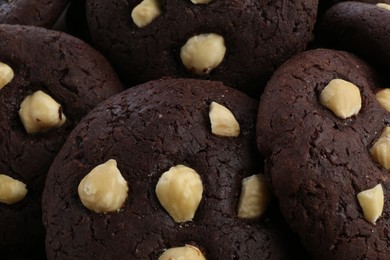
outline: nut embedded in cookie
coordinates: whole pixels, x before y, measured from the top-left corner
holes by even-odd
[[[216,102],[212,102],[210,105],[209,116],[211,125],[211,129],[212,133],[218,136],[235,137],[239,136],[240,132],[240,126],[232,112],[224,106]]]
[[[375,225],[375,223],[380,216],[382,215],[384,204],[384,196],[383,189],[381,184],[379,184],[374,187],[370,189],[365,190],[357,194],[357,198],[362,208],[364,215],[365,219],[369,222]]]
[[[261,217],[267,209],[271,200],[272,194],[270,189],[266,183],[264,175],[260,174],[256,174],[243,179],[242,182],[242,189],[239,203],[238,212],[238,217],[243,218],[254,218]]]
[[[63,114],[61,105],[58,103],[51,97],[42,91],[39,90],[28,96],[24,99],[20,106],[19,115],[27,133],[32,134],[43,132],[53,128],[57,128],[61,126],[65,123],[66,119],[65,115]]]
[[[11,67],[8,65],[4,63],[0,62],[0,89],[2,88],[9,83],[13,79],[14,75],[14,73]]]
[[[165,251],[158,259],[159,260],[183,259],[198,260],[204,260],[206,259],[202,252],[196,247],[191,245],[184,245],[186,246],[170,248]]]
[[[128,195],[128,185],[118,169],[116,160],[110,159],[105,163],[97,166],[80,181],[78,188],[78,194],[83,205],[87,208],[97,213],[104,213],[118,211],[123,205]]]
[[[202,199],[203,187],[202,181],[198,173],[194,170],[183,165],[179,165],[172,167],[161,176],[156,186],[156,194],[161,204],[175,221],[179,223],[182,222],[191,221],[193,218],[201,200]]]
[[[213,0],[191,0],[192,3],[197,4],[207,4],[211,2]]]
[[[377,3],[376,5],[381,8],[383,8],[390,11],[390,5],[385,3]]]
[[[157,17],[162,13],[158,0],[143,0],[142,2],[135,7],[132,11],[131,16],[134,23],[140,28],[144,27],[149,24]]]
[[[194,72],[199,75],[204,75],[210,73],[214,69],[221,63],[224,58],[226,51],[226,49],[223,37],[217,34],[213,33],[206,34],[202,34],[191,37],[185,44],[181,49],[180,56],[182,61],[186,68]]]
[[[27,192],[26,185],[22,182],[11,177],[3,174],[0,174],[0,203],[11,204],[17,203],[18,202],[22,200],[26,196]]]
[[[350,82],[340,79],[332,79],[329,83],[323,90],[320,95],[320,103],[329,109],[337,116],[343,119],[353,116],[358,114],[361,108],[361,103],[362,103],[360,91],[358,87]]]
[[[390,170],[390,127],[386,126],[382,132],[381,136],[379,138],[371,148],[370,153],[373,159],[377,162],[383,167],[387,170]]]
[[[380,104],[386,111],[390,112],[390,89],[387,88],[379,90],[376,94],[376,98],[377,100]]]

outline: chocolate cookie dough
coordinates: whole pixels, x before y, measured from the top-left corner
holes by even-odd
[[[387,86],[367,64],[355,56],[346,52],[318,49],[299,54],[280,67],[267,85],[260,102],[257,125],[257,141],[259,149],[265,157],[265,172],[279,201],[280,208],[291,228],[298,233],[306,247],[315,259],[386,259],[390,257],[389,225],[390,221],[390,187],[389,172],[385,168],[386,163],[380,162],[385,156],[386,145],[379,149],[378,153],[372,148],[390,123],[390,114],[385,111],[376,99],[372,89]],[[364,203],[367,193],[373,195],[368,203]]]
[[[84,258],[119,259],[125,257],[133,259],[157,259],[172,253],[169,249],[180,247],[181,254],[186,251],[184,247],[198,256],[202,254],[209,259],[303,259],[302,249],[285,226],[273,204],[267,209],[271,194],[263,181],[261,165],[258,161],[255,140],[255,125],[258,103],[237,90],[226,87],[219,82],[184,79],[162,79],[131,88],[109,99],[98,106],[84,118],[71,134],[50,168],[43,196],[44,222],[47,230],[46,246],[48,259]],[[243,179],[250,176],[254,177],[247,183],[257,179],[260,189],[250,189],[255,208],[243,206],[252,203],[244,199],[240,202]],[[251,214],[266,210],[264,215]],[[244,209],[254,208],[250,213]]]
[[[331,47],[352,52],[362,57],[373,64],[375,67],[386,75],[390,69],[390,50],[389,46],[390,38],[390,10],[376,5],[353,2],[345,2],[335,5],[326,12],[321,22],[321,28],[319,32],[321,39]]]
[[[50,165],[69,133],[82,117],[96,105],[110,96],[122,90],[122,86],[113,70],[103,56],[80,40],[62,33],[47,30],[42,28],[17,25],[0,25],[0,140],[0,173],[1,177],[0,194],[0,249],[3,258],[9,251],[14,260],[18,253],[34,259],[34,253],[44,253],[44,230],[41,218],[41,197],[46,175]]]
[[[39,0],[0,0],[0,23],[7,24],[12,24],[31,25],[49,28],[54,25],[54,24],[64,10],[69,0],[49,0],[45,1]]]
[[[315,22],[318,0],[238,1],[196,1],[136,0],[126,1],[116,0],[112,1],[86,0],[87,19],[94,45],[106,55],[123,79],[129,86],[165,76],[221,80],[228,86],[242,90],[257,98],[266,82],[272,73],[283,61],[304,49],[310,37]]]

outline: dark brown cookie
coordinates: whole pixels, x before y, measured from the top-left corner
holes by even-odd
[[[54,25],[54,24],[64,10],[69,0],[50,0],[46,1],[38,0],[0,0],[0,23],[11,24],[31,25],[49,28]]]
[[[283,61],[304,49],[310,37],[315,20],[318,0],[238,1],[226,1],[214,0],[207,4],[195,4],[190,1],[175,0],[171,1],[161,0],[145,2],[157,2],[160,6],[161,14],[145,27],[140,28],[133,22],[131,14],[135,7],[143,1],[137,0],[126,1],[116,0],[112,1],[88,0],[86,7],[89,26],[95,46],[105,54],[117,70],[119,74],[129,86],[165,76],[180,77],[190,77],[223,81],[228,86],[239,89],[251,94],[257,98],[262,89],[272,73]],[[180,53],[182,48],[190,38],[202,34],[216,33],[223,38],[226,51],[221,62],[207,74],[201,75],[194,73],[190,64],[189,69],[183,64]],[[218,51],[212,51],[207,57],[213,56]],[[205,63],[204,70],[209,71],[210,67]]]
[[[198,247],[208,259],[303,259],[302,249],[283,223],[277,210],[273,206],[263,217],[249,220],[236,217],[242,178],[261,172],[255,141],[255,124],[258,102],[242,93],[217,82],[188,79],[162,79],[129,89],[101,104],[85,117],[72,133],[51,167],[47,180],[43,197],[44,219],[47,232],[47,255],[49,259],[76,258],[120,259],[125,256],[132,259],[156,259],[168,248],[189,244]],[[200,176],[204,188],[199,205],[192,220],[177,224],[161,205],[155,191],[160,176],[171,167],[180,164],[194,169]],[[96,166],[104,163],[110,159],[115,159],[119,170],[128,184],[128,197],[118,212],[96,213],[83,206],[78,193],[78,183]],[[214,101],[227,107],[239,122],[240,130],[238,137],[222,137],[211,133],[209,115],[210,103]]]
[[[8,251],[25,254],[33,258],[32,252],[42,252],[44,244],[44,231],[41,219],[41,196],[46,175],[50,165],[72,128],[78,123],[80,119],[96,105],[108,97],[122,90],[122,86],[113,70],[106,60],[96,51],[78,39],[62,33],[51,31],[41,28],[16,25],[0,25],[0,59],[1,65],[0,82],[2,82],[5,67],[12,69],[14,76],[9,83],[0,89],[0,174],[4,174],[24,183],[28,191],[26,197],[19,202],[9,205],[0,202],[0,250],[3,254]],[[28,134],[18,113],[25,98],[39,90],[43,91],[62,106],[57,115],[63,113],[66,118],[65,124],[58,128],[35,134]],[[27,108],[23,111],[39,111],[32,108]],[[42,119],[39,115],[35,116],[37,121]]]
[[[321,27],[319,33],[321,40],[333,48],[349,51],[356,54],[375,65],[375,67],[386,75],[390,69],[390,50],[389,46],[390,38],[390,10],[371,4],[352,2],[344,2],[335,5],[326,12],[321,22]]]
[[[299,54],[280,67],[267,85],[260,102],[257,126],[257,140],[259,148],[266,158],[265,172],[269,179],[275,194],[279,199],[281,209],[288,223],[298,233],[306,247],[316,259],[386,259],[390,257],[389,235],[390,217],[390,186],[389,173],[370,155],[370,149],[382,133],[383,129],[390,124],[390,114],[383,109],[376,100],[373,89],[384,84],[368,66],[354,55],[339,51],[319,49]],[[333,79],[341,79],[355,84],[361,95],[361,109],[356,115],[343,119],[319,102],[323,88]],[[358,193],[376,186],[381,183],[384,193],[384,208],[375,225],[366,219],[357,197]],[[344,100],[357,100],[350,92]]]
[[[331,6],[341,2],[348,2],[348,0],[320,0],[319,3],[320,10],[318,11],[324,11],[324,8],[328,8]],[[390,0],[355,0],[354,2],[368,3],[371,4],[383,3],[390,4]]]

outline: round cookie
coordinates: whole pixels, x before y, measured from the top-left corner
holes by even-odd
[[[189,0],[172,1],[160,0],[103,1],[99,0],[88,0],[86,4],[87,16],[92,39],[96,47],[106,55],[123,79],[129,86],[165,76],[178,77],[188,77],[223,81],[225,85],[242,90],[257,98],[263,87],[272,73],[283,61],[304,49],[310,37],[315,22],[318,0],[304,1],[300,0],[258,1],[224,1],[214,0],[206,4],[195,4]],[[138,27],[132,18],[132,13],[140,3],[144,4],[157,3],[159,16],[143,27]],[[181,56],[182,47],[193,37],[201,35],[197,40],[202,41],[204,35],[216,34],[223,38],[223,44],[218,40],[207,43],[205,53],[199,50],[195,43],[189,58],[184,54],[183,59],[190,62],[184,66]],[[225,53],[221,53],[224,48],[220,46],[225,46]]]
[[[61,147],[70,131],[80,120],[89,111],[100,102],[123,89],[121,84],[112,68],[103,56],[82,41],[63,33],[51,31],[42,28],[17,25],[5,25],[0,25],[0,105],[0,174],[6,175],[24,183],[27,189],[27,195],[19,202],[8,204],[8,199],[3,201],[6,188],[3,184],[4,178],[0,189],[0,249],[2,256],[10,251],[10,257],[16,257],[15,253],[33,257],[34,252],[44,253],[44,230],[41,218],[41,196],[47,172],[52,161]],[[40,111],[51,111],[53,107],[55,117],[63,126],[49,124],[50,120],[46,120],[46,114],[36,114]],[[32,102],[25,102],[36,105],[23,107],[22,111],[27,112],[27,115],[19,116],[23,100],[39,100]],[[34,133],[33,126],[39,125],[41,130],[45,129],[45,124],[55,127],[42,132]],[[33,117],[33,123],[28,123],[28,112],[36,113]],[[40,108],[52,104],[52,100],[59,104],[46,110]],[[25,99],[34,93],[39,93],[33,98]]]
[[[64,10],[69,1],[70,0],[51,0],[47,1],[37,0],[0,0],[0,23],[5,24],[12,24],[31,25],[49,28],[54,25],[54,24]]]
[[[342,2],[348,2],[348,0],[321,0],[319,1],[319,5],[321,8],[325,7],[327,8],[335,4]],[[353,2],[357,2],[373,4],[381,3],[390,4],[390,0],[356,0]]]
[[[197,247],[207,259],[295,259],[304,257],[302,249],[283,223],[275,207],[271,206],[264,216],[251,219],[237,218],[237,211],[242,178],[262,172],[258,161],[254,130],[258,104],[255,100],[234,89],[226,87],[219,82],[184,79],[165,79],[153,81],[129,89],[111,98],[98,106],[84,118],[71,134],[50,168],[43,196],[44,222],[47,230],[46,246],[48,259],[79,258],[121,259],[125,256],[134,259],[157,259],[167,248],[183,246],[187,244]],[[175,165],[183,165],[196,171],[202,183],[203,190],[199,205],[192,220],[176,222],[160,203],[160,195],[156,195],[157,186],[163,173]],[[118,169],[128,185],[128,196],[118,212],[96,213],[81,203],[79,182],[97,166],[110,160],[115,159]],[[210,128],[209,108],[212,102],[217,102],[230,110],[239,124],[240,132],[237,137],[223,137],[213,134]],[[81,191],[95,190],[96,186],[86,185]],[[190,183],[198,183],[194,177]],[[172,192],[178,188],[172,185]]]
[[[322,49],[318,49],[299,54],[280,67],[268,83],[260,101],[257,125],[257,141],[260,152],[265,156],[265,172],[279,201],[280,208],[291,228],[297,232],[305,246],[315,259],[387,259],[390,255],[388,232],[390,221],[390,187],[389,172],[382,167],[370,151],[386,126],[390,125],[390,115],[380,105],[376,99],[373,90],[380,87],[388,86],[361,60],[355,56],[346,52]],[[381,202],[380,195],[368,205],[377,206],[376,216],[378,220],[374,221],[366,214],[367,208],[360,204],[357,193],[370,189],[378,184],[382,185],[384,196],[383,212],[379,210]],[[328,108],[330,102],[325,101],[332,89],[338,93],[332,85],[337,81],[341,90],[349,90],[338,99],[346,102],[335,102]],[[348,116],[344,119],[338,116],[350,108],[358,108],[361,103],[361,110],[353,110],[356,115]],[[331,90],[323,91],[333,79]],[[353,83],[354,87],[345,82]]]
[[[319,34],[322,40],[331,47],[352,52],[371,62],[375,67],[386,75],[390,69],[390,51],[389,47],[390,37],[390,10],[371,4],[352,2],[345,2],[335,5],[326,12],[321,22]]]

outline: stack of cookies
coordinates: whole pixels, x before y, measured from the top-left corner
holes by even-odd
[[[354,2],[322,0],[232,1],[210,0],[83,0],[39,1],[15,0],[0,2],[0,243],[2,259],[348,259],[388,259],[390,255],[390,155],[390,79],[386,73],[390,70],[390,0]]]

